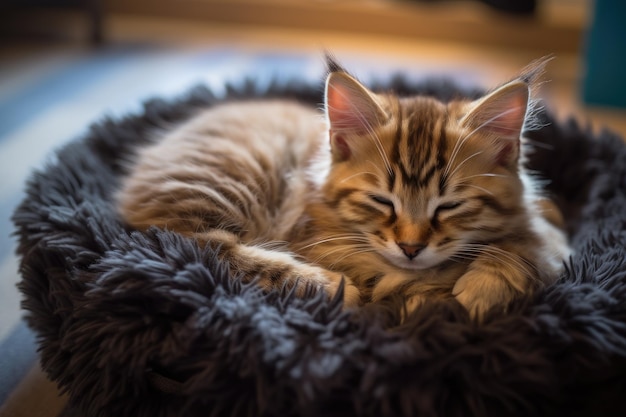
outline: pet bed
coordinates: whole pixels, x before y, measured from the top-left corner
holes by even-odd
[[[255,97],[292,97],[316,106],[322,101],[320,85],[295,82],[257,88],[253,82],[244,82],[219,97],[199,86],[177,100],[151,99],[140,114],[97,122],[83,138],[60,149],[46,166],[33,174],[27,184],[25,198],[14,214],[22,278],[20,286],[29,325],[36,331],[43,370],[69,394],[69,402],[76,414],[93,417],[232,416],[626,416],[626,146],[620,137],[605,131],[595,134],[573,121],[557,122],[547,110],[538,114],[544,127],[528,135],[537,146],[528,164],[550,182],[547,187],[564,212],[574,252],[560,281],[532,298],[515,302],[507,315],[490,317],[482,326],[472,324],[461,307],[451,302],[428,304],[399,327],[394,306],[374,306],[353,314],[342,312],[337,302],[315,294],[303,301],[285,293],[264,293],[231,277],[237,275],[211,253],[175,233],[154,229],[141,233],[126,229],[113,209],[112,194],[124,172],[123,159],[145,143],[152,129],[180,121],[202,106],[210,106],[221,101]],[[445,81],[413,81],[397,76],[377,86],[404,94],[420,92],[448,99],[457,95],[475,96],[479,91],[467,91]]]

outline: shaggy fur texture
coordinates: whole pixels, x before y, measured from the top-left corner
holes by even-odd
[[[97,123],[84,138],[58,151],[56,159],[34,174],[27,185],[26,197],[13,216],[19,239],[23,301],[31,327],[38,333],[42,366],[69,393],[74,412],[88,416],[436,416],[616,416],[626,414],[626,226],[626,147],[620,138],[606,131],[596,137],[572,121],[560,125],[546,111],[538,115],[547,126],[529,136],[540,145],[530,160],[529,167],[542,173],[565,215],[575,252],[561,280],[532,298],[514,303],[508,315],[488,317],[484,325],[472,325],[464,309],[453,303],[429,303],[397,328],[397,306],[372,306],[358,314],[342,313],[337,303],[317,294],[304,301],[286,294],[263,294],[255,285],[241,285],[213,255],[181,236],[155,229],[142,233],[126,231],[112,208],[111,197],[123,171],[122,156],[145,143],[148,133],[157,126],[182,119],[198,106],[222,101],[202,86],[177,102],[150,101],[142,114]],[[321,103],[320,87],[300,84],[275,85],[262,92],[249,83],[228,90],[227,100],[255,96],[294,97],[311,104]],[[414,84],[398,77],[387,84],[400,93],[426,92],[446,100],[458,94],[476,97],[477,92],[462,91],[443,81]]]

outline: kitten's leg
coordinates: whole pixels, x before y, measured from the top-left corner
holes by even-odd
[[[335,295],[343,279],[344,283],[344,307],[356,307],[360,302],[360,292],[350,279],[335,272],[299,261],[290,253],[277,250],[269,250],[259,246],[249,245],[240,242],[237,236],[229,232],[221,230],[215,230],[210,232],[195,236],[200,242],[205,242],[218,251],[218,256],[230,264],[232,273],[241,273],[246,280],[258,279],[258,284],[267,290],[295,287],[296,295],[303,296],[308,286],[324,290],[330,298]]]
[[[486,312],[498,305],[504,311],[514,298],[530,291],[540,283],[534,278],[537,274],[534,266],[522,257],[510,251],[492,246],[486,246],[483,251],[469,266],[468,271],[458,279],[452,290],[453,296],[469,311],[471,318],[481,322]]]

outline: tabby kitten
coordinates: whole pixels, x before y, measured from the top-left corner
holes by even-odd
[[[409,313],[430,297],[456,298],[479,321],[492,306],[502,311],[513,298],[555,281],[569,252],[565,234],[558,228],[559,210],[544,197],[522,165],[524,144],[520,137],[529,112],[529,94],[543,68],[546,60],[530,65],[520,76],[474,101],[459,99],[445,103],[428,96],[400,97],[390,93],[375,94],[330,59],[325,95],[325,118],[314,109],[289,100],[256,100],[226,103],[201,111],[182,124],[162,133],[150,146],[140,149],[116,197],[120,214],[129,225],[141,230],[154,226],[179,232],[217,250],[220,258],[231,265],[232,270],[268,289],[294,286],[299,295],[307,285],[324,289],[331,297],[345,279],[344,305],[350,307],[399,295],[404,297]]]

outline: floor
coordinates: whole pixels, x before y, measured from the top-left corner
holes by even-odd
[[[0,349],[16,337],[32,345],[20,354],[24,365],[18,365],[0,352],[0,405],[0,416],[56,416],[66,400],[57,396],[55,386],[46,380],[38,368],[31,336],[20,321],[19,296],[14,284],[19,280],[9,217],[21,197],[22,187],[30,172],[45,163],[53,149],[80,135],[90,123],[105,116],[118,117],[129,111],[139,111],[141,102],[151,96],[174,96],[199,83],[207,84],[219,93],[226,81],[238,82],[244,75],[255,78],[260,84],[275,78],[302,77],[314,83],[324,75],[323,50],[332,51],[346,67],[366,82],[401,71],[411,77],[448,76],[468,85],[494,86],[513,77],[519,69],[540,55],[533,49],[515,50],[395,36],[353,34],[339,32],[270,28],[257,26],[208,23],[114,15],[106,21],[107,44],[95,50],[81,40],[83,29],[73,16],[64,16],[68,24],[60,24],[70,33],[53,39],[36,36],[0,40],[0,340]],[[572,116],[595,129],[608,128],[626,137],[626,109],[608,109],[587,107],[580,101],[578,93],[584,64],[579,53],[557,53],[548,68],[541,94],[546,100],[546,106],[563,120]],[[34,396],[46,399],[38,405],[28,400]]]
[[[130,39],[175,47],[204,47],[223,44],[236,45],[243,53],[258,50],[271,50],[303,53],[321,57],[323,49],[331,51],[342,60],[354,59],[356,66],[348,69],[362,77],[373,76],[384,76],[386,71],[400,71],[414,76],[451,75],[458,81],[490,87],[507,80],[516,75],[518,71],[531,61],[545,55],[546,51],[543,47],[521,49],[469,44],[429,39],[418,39],[410,37],[357,34],[342,32],[285,29],[246,25],[208,24],[168,19],[140,19],[119,16],[109,22],[111,39],[122,43]],[[608,128],[626,136],[626,109],[592,106],[586,106],[581,100],[580,91],[584,69],[583,45],[576,51],[549,51],[555,57],[548,67],[541,93],[551,110],[563,119],[573,116],[584,123],[588,123],[595,129]]]

